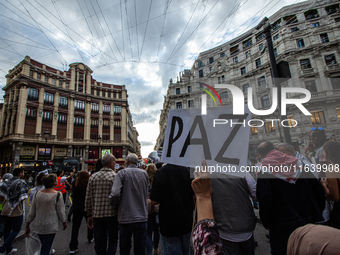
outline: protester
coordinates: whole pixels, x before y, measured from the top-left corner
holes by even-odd
[[[147,228],[146,247],[147,255],[153,255],[151,254],[157,255],[158,253],[159,237],[160,239],[159,232],[159,225],[157,222],[156,218],[158,213],[158,209],[155,210],[155,208],[159,208],[159,205],[156,205],[154,209],[151,206],[150,194],[151,192],[154,175],[157,169],[155,164],[149,164],[146,169],[149,178],[148,187],[148,217]],[[153,238],[154,236],[153,241],[152,240],[152,236]]]
[[[147,209],[147,199],[148,177],[147,173],[144,170],[137,168],[138,158],[136,154],[131,153],[126,158],[125,162],[126,168],[119,171],[116,176],[113,184],[110,197],[113,205],[117,205],[119,200],[118,210],[119,234],[120,255],[129,255],[131,248],[131,239],[133,234],[134,246],[134,254],[145,254],[145,242],[146,238],[148,214]]]
[[[24,172],[22,168],[15,168],[13,171],[13,178],[6,180],[5,179],[0,187],[0,196],[5,198],[1,214],[5,225],[4,232],[4,242],[0,249],[0,254],[4,254],[6,251],[6,254],[11,255],[17,252],[17,249],[13,248],[12,244],[14,240],[20,231],[23,221],[23,202],[28,196],[27,192],[28,192],[27,184],[21,179],[24,175]]]
[[[260,172],[257,184],[257,196],[259,203],[260,213],[260,217],[264,227],[270,231],[270,243],[272,254],[287,254],[287,244],[289,236],[295,229],[308,223],[314,223],[323,220],[322,214],[325,204],[325,193],[319,181],[310,171],[306,172],[301,172],[298,176],[295,172],[299,170],[297,166],[298,159],[295,158],[276,150],[271,142],[263,142],[258,146],[257,151],[263,159],[261,163],[262,170],[266,167],[278,167],[283,166],[291,170],[290,172],[268,173]]]
[[[192,182],[192,188],[195,194],[196,199],[197,217],[197,222],[193,230],[192,241],[194,248],[194,254],[197,255],[205,254],[218,255],[222,255],[224,254],[221,240],[219,234],[216,222],[214,220],[213,210],[211,197],[212,193],[212,182],[211,184],[209,173],[204,173],[198,172],[195,179]],[[202,166],[206,166],[205,160],[202,160]]]
[[[36,192],[45,188],[43,184],[42,179],[45,175],[45,173],[41,173],[37,176],[36,180],[35,187],[30,190],[29,195],[29,200],[28,200],[30,205],[32,204],[33,200],[33,198]]]
[[[49,255],[53,242],[55,236],[58,229],[58,219],[62,222],[64,231],[67,227],[64,203],[62,199],[61,192],[55,191],[54,187],[57,183],[57,178],[55,174],[50,174],[50,175],[43,177],[42,181],[45,188],[35,193],[31,209],[28,216],[26,226],[25,235],[28,239],[30,236],[30,224],[34,219],[34,232],[37,233],[41,242],[41,248],[40,255]]]
[[[211,180],[213,189],[212,198],[212,202],[215,220],[219,231],[223,246],[224,252],[227,254],[242,254],[249,255],[254,254],[255,244],[253,233],[256,226],[256,218],[251,200],[250,199],[256,199],[256,182],[252,176],[248,173],[244,178],[230,176],[230,175],[219,173],[213,173]]]
[[[308,154],[310,161],[314,164],[322,164],[326,163],[325,156],[324,158],[323,146],[327,139],[326,140],[325,130],[321,127],[317,127],[319,128],[311,128],[310,136],[311,142],[315,148],[316,149]],[[323,176],[318,176],[321,177],[325,177]]]
[[[65,183],[66,177],[63,177],[64,172],[62,171],[64,170],[57,170],[57,183],[55,187],[53,188],[57,191],[60,191],[62,194],[63,200],[65,204],[66,201],[66,188]]]
[[[103,168],[91,176],[87,188],[85,202],[85,211],[87,211],[87,224],[90,229],[94,228],[95,246],[96,254],[98,255],[115,254],[117,249],[118,231],[117,212],[114,207],[110,205],[110,201],[109,197],[114,180],[116,175],[114,171],[115,161],[115,157],[111,154],[106,154],[102,159]],[[109,243],[107,244],[107,237]]]
[[[340,250],[340,244],[339,240],[340,234],[340,230],[336,229],[327,226],[308,224],[307,225],[297,228],[290,236],[288,241],[287,254],[290,255],[338,255]]]
[[[189,169],[185,167],[169,164],[168,164],[157,170],[154,176],[150,197],[152,206],[153,206],[159,203],[159,222],[161,237],[161,242],[162,250],[164,255],[174,254],[179,255],[188,255],[190,248],[190,241],[193,219],[193,199],[194,193],[191,187],[191,182]]]
[[[84,208],[85,204],[86,190],[90,176],[87,171],[80,171],[75,181],[74,185],[72,185],[73,201],[73,219],[71,240],[69,246],[70,250],[70,254],[75,254],[78,250],[78,235],[82,220],[83,216],[87,221],[87,213]],[[87,239],[89,243],[93,243],[93,230],[88,227],[87,230]]]
[[[340,200],[339,202],[340,194],[340,176],[339,172],[340,162],[340,143],[335,141],[330,141],[325,143],[323,147],[324,154],[328,164],[329,164],[327,173],[326,171],[327,183],[326,193],[330,199],[334,201],[333,210],[331,216],[331,225],[336,228],[340,229]],[[338,171],[335,171],[337,167]]]
[[[0,238],[2,238],[4,234],[4,226],[5,228],[3,219],[4,218],[1,214],[3,202],[4,202],[4,197],[0,196],[0,202],[1,206],[0,215]],[[7,181],[13,177],[14,176],[10,173],[5,173],[7,174],[4,174],[1,180],[0,184],[1,186],[4,181]]]
[[[297,151],[295,151],[293,146],[287,143],[279,143],[275,148],[283,153],[294,157],[301,161],[303,165],[311,166],[311,163],[309,159]]]

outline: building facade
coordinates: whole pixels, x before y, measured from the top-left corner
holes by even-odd
[[[300,110],[293,106],[288,107],[287,112],[288,119],[297,121],[297,126],[293,127],[293,121],[288,121],[293,144],[298,151],[308,144],[311,127],[321,127],[325,129],[327,136],[334,133],[339,137],[340,133],[340,36],[340,16],[339,1],[332,0],[330,1],[308,1],[284,7],[269,18],[270,23],[275,57],[277,63],[284,61],[288,62],[291,78],[280,82],[282,87],[299,87],[308,89],[311,93],[312,99],[303,105],[311,112],[312,116],[305,116]],[[159,124],[160,128],[160,133],[154,150],[161,150],[163,146],[166,125],[169,109],[201,107],[201,97],[202,91],[199,87],[204,88],[198,83],[205,83],[211,85],[223,83],[235,85],[243,91],[245,96],[245,103],[247,103],[247,89],[252,88],[252,100],[255,108],[261,110],[270,108],[272,100],[273,79],[271,71],[267,46],[263,28],[258,29],[253,28],[230,41],[207,51],[200,53],[191,69],[182,71],[177,82],[170,81],[167,94],[165,98]],[[283,137],[283,127],[276,121],[265,121],[265,119],[279,119],[278,115],[273,114],[269,116],[258,116],[252,115],[252,119],[262,119],[265,125],[251,128],[249,151],[249,158],[255,158],[255,149],[259,143],[266,140],[275,143],[281,142]],[[226,89],[216,89],[224,105],[231,105],[233,101],[230,91]],[[214,102],[208,96],[208,106],[213,106]],[[299,96],[295,94],[289,94],[290,98]]]
[[[124,85],[116,85],[98,82],[92,77],[92,69],[81,63],[74,63],[69,65],[69,70],[63,71],[52,68],[36,61],[27,56],[24,60],[8,72],[6,86],[2,89],[5,91],[4,100],[1,110],[0,129],[0,167],[2,174],[14,167],[35,168],[46,168],[47,162],[52,160],[54,170],[60,168],[65,159],[75,159],[79,161],[82,169],[91,170],[96,160],[106,153],[112,153],[116,157],[118,162],[122,163],[129,152],[137,153],[140,146],[138,140],[138,132],[134,137],[132,120],[127,99],[127,91]],[[131,130],[133,139],[129,139]]]

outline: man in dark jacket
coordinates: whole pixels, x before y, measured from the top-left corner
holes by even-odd
[[[287,244],[289,236],[295,229],[308,223],[315,223],[323,220],[322,213],[325,203],[325,193],[321,184],[311,172],[302,172],[297,178],[295,172],[299,170],[297,159],[274,149],[273,143],[267,142],[263,142],[258,146],[257,151],[263,159],[261,166],[274,167],[287,166],[287,169],[296,170],[286,173],[282,171],[276,174],[272,172],[260,173],[257,184],[257,196],[260,208],[260,217],[264,227],[270,231],[270,241],[272,254],[287,254]],[[283,176],[287,179],[282,178]]]

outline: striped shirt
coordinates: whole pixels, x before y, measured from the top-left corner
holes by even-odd
[[[87,187],[85,203],[85,211],[93,213],[93,217],[97,218],[110,217],[117,215],[117,211],[115,210],[114,206],[110,205],[110,201],[109,197],[114,180],[115,176],[116,175],[112,169],[104,167],[98,172],[91,176]]]

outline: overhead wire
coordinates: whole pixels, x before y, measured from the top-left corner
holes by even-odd
[[[140,59],[139,54],[139,48],[138,33],[137,18],[137,13],[136,0],[134,0],[135,14],[136,31],[137,43],[137,53],[138,59]]]
[[[123,51],[124,56],[123,58],[125,62],[125,46],[124,33],[123,26],[124,28],[123,23],[123,13],[122,4],[122,0],[120,0],[120,7],[121,27],[122,35]]]
[[[133,59],[133,54],[131,42],[131,36],[130,32],[129,19],[127,7],[127,0],[125,0],[125,8],[126,16],[127,24],[128,28],[129,40],[131,55],[131,59]]]
[[[151,0],[150,3],[150,5],[148,15],[145,29],[143,39],[141,50],[140,56],[139,59],[139,61],[142,55],[144,45],[145,41],[146,34],[148,26],[149,19],[152,5],[153,0]]]

